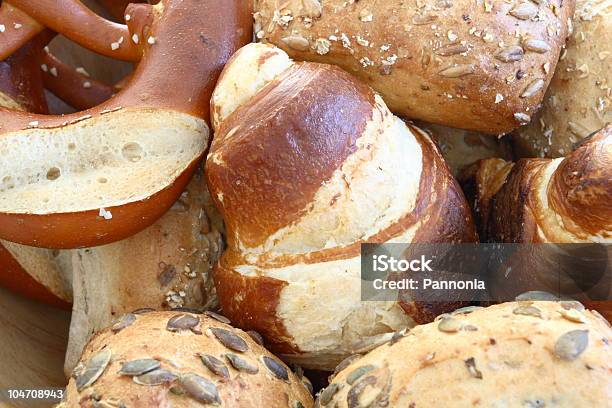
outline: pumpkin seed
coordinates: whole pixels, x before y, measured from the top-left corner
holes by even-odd
[[[245,372],[249,374],[256,374],[260,371],[257,365],[251,363],[237,355],[232,353],[225,354],[225,356],[234,368],[239,371]]]
[[[320,404],[324,406],[328,404],[333,398],[336,394],[341,388],[341,385],[336,383],[332,383],[327,387],[322,390],[319,394],[318,400]]]
[[[444,46],[436,50],[436,54],[443,56],[450,56],[458,54],[467,52],[469,48],[465,45],[461,44],[450,44],[445,46]]]
[[[189,330],[193,331],[200,322],[198,317],[188,314],[183,313],[174,316],[170,318],[167,324],[167,330],[173,332],[178,332],[184,330]]]
[[[453,315],[464,314],[469,314],[475,311],[484,308],[481,306],[468,306],[460,308],[459,308],[453,311],[452,314]]]
[[[218,375],[225,378],[229,378],[230,377],[228,368],[222,361],[211,355],[205,354],[199,354],[200,358],[202,362],[209,370]]]
[[[522,124],[526,124],[530,122],[531,121],[531,117],[524,113],[518,112],[513,114],[514,117],[518,122]]]
[[[133,314],[139,315],[148,313],[153,312],[156,310],[152,308],[138,308],[140,309],[136,309],[131,312]]]
[[[439,71],[439,74],[444,77],[451,78],[457,78],[472,74],[475,72],[475,67],[471,64],[463,64],[449,67]]]
[[[530,2],[526,2],[519,5],[510,11],[509,14],[521,20],[528,20],[532,18],[537,15],[538,11],[538,7]]]
[[[254,330],[249,330],[251,331],[247,331],[247,334],[257,343],[262,346],[264,346],[264,340],[260,333]]]
[[[525,301],[529,300],[534,301],[554,301],[559,300],[557,296],[548,292],[542,291],[529,291],[521,294],[515,297],[515,301]]]
[[[446,317],[441,319],[438,325],[438,328],[440,331],[449,333],[458,332],[463,327],[463,323],[459,320],[451,317]]]
[[[262,360],[264,364],[273,375],[278,379],[288,382],[289,380],[289,376],[288,371],[285,366],[280,363],[275,359],[268,356],[262,356]]]
[[[347,403],[349,408],[362,408],[369,407],[379,396],[382,391],[382,389],[376,386],[377,380],[375,376],[368,376],[356,383],[349,391],[347,395]]]
[[[334,377],[340,372],[346,368],[351,364],[362,357],[362,355],[360,354],[353,354],[341,361],[336,367],[331,377],[333,378]]]
[[[295,401],[294,406],[294,408],[305,408],[303,404],[299,401]]]
[[[76,378],[76,385],[79,392],[85,388],[95,383],[96,380],[101,376],[111,360],[112,352],[109,348],[102,350],[92,356],[85,365],[84,369],[79,374]]]
[[[136,320],[136,315],[132,313],[130,313],[123,315],[111,328],[112,333],[117,333],[126,328],[132,325]]]
[[[584,311],[585,309],[584,305],[578,301],[572,300],[565,300],[560,302],[560,304],[565,310],[574,309],[580,311]]]
[[[161,364],[158,360],[152,359],[137,359],[139,360],[134,360],[123,363],[121,368],[119,374],[123,375],[132,376],[138,376],[157,369],[160,368]]]
[[[303,376],[299,379],[302,383],[307,389],[312,396],[314,394],[314,390],[313,386],[311,382],[307,377]]]
[[[222,323],[229,324],[231,324],[231,321],[226,317],[222,315],[212,311],[205,311],[203,314],[208,317],[212,318]]]
[[[544,87],[544,80],[542,79],[537,79],[533,81],[524,89],[524,90],[520,96],[521,98],[525,98],[530,97],[534,95]]]
[[[523,404],[524,408],[544,408],[546,405],[545,400],[538,398],[534,399],[531,399],[525,400]]]
[[[291,48],[298,51],[304,51],[308,50],[310,43],[309,45],[309,40],[300,35],[291,35],[281,39],[281,41]]]
[[[522,315],[535,317],[542,318],[542,314],[540,309],[536,307],[532,306],[519,306],[513,310],[513,314],[518,315]]]
[[[145,386],[151,386],[162,385],[162,384],[175,381],[178,377],[170,371],[160,368],[141,375],[132,377],[133,381],[137,384]]]
[[[523,58],[524,52],[521,47],[517,45],[513,45],[505,48],[495,55],[497,59],[503,62],[512,62],[519,61]]]
[[[538,39],[535,39],[531,38],[533,39],[528,39],[523,42],[523,46],[526,50],[538,53],[544,53],[549,52],[551,48],[549,44],[546,42],[542,40]]]
[[[483,377],[482,372],[477,369],[476,366],[475,359],[472,357],[465,360],[465,364],[471,376],[478,379],[482,379]]]
[[[554,345],[554,352],[557,357],[563,360],[572,361],[579,357],[586,349],[588,345],[588,330],[573,330],[561,335]]]
[[[247,343],[239,336],[226,329],[215,327],[211,327],[210,329],[214,336],[226,347],[232,350],[240,352],[246,352],[249,348]]]
[[[353,370],[350,374],[347,375],[346,380],[349,385],[351,385],[360,378],[367,373],[375,369],[375,365],[366,365]]]
[[[179,382],[183,389],[194,399],[203,403],[217,405],[221,404],[221,399],[216,386],[212,381],[193,373],[189,373],[181,376]]]

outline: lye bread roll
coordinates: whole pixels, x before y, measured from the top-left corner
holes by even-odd
[[[255,0],[255,33],[260,40],[279,46],[295,59],[336,64],[357,76],[381,94],[391,111],[408,118],[496,135],[503,134],[529,122],[540,104],[567,36],[574,7],[574,0],[532,1],[525,0],[501,1],[442,0],[438,1],[396,0],[379,1],[375,0]]]
[[[475,406],[488,407],[553,407],[564,408],[609,407],[612,396],[612,354],[610,350],[612,331],[609,323],[577,302],[539,302],[526,301],[500,304],[483,309],[468,308],[443,316],[435,322],[415,328],[360,358],[356,357],[341,366],[329,386],[318,395],[316,407],[378,407],[411,408],[431,407],[462,408]]]
[[[612,59],[612,4],[609,0],[577,0],[573,34],[568,42],[566,50],[562,55],[553,78],[544,99],[543,107],[530,125],[518,129],[513,138],[516,151],[520,157],[562,157],[570,152],[574,144],[612,121],[612,71],[610,67]]]
[[[213,95],[212,110],[215,135],[205,169],[211,194],[226,223],[228,248],[213,271],[222,311],[240,327],[260,331],[272,349],[289,360],[310,368],[329,369],[355,350],[373,347],[397,330],[433,319],[438,314],[461,303],[453,295],[441,302],[417,302],[408,296],[397,302],[361,301],[360,244],[366,242],[475,242],[476,236],[467,203],[436,147],[426,133],[392,115],[383,102],[371,89],[337,67],[311,63],[295,63],[280,49],[265,44],[251,44],[241,49],[227,65]]]
[[[230,326],[228,320],[216,314],[196,314],[184,312],[148,312],[125,315],[112,326],[97,334],[88,345],[68,384],[65,401],[58,408],[128,407],[133,408],[168,407],[187,408],[218,406],[232,408],[312,408],[312,398],[306,386],[308,379],[300,378],[249,335]]]
[[[67,374],[73,369],[91,335],[109,325],[116,317],[135,309],[142,308],[167,309],[180,307],[203,309],[215,308],[218,304],[212,280],[211,271],[223,248],[221,235],[222,221],[214,207],[203,178],[200,174],[196,174],[181,197],[160,220],[135,236],[109,245],[72,251],[71,257],[74,287],[74,302],[66,367]]]

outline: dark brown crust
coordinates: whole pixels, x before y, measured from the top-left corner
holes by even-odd
[[[318,190],[356,149],[355,142],[372,116],[374,93],[366,86],[356,81],[348,74],[335,67],[316,64],[295,64],[278,78],[269,84],[248,103],[239,108],[223,121],[212,143],[211,154],[224,163],[219,164],[214,160],[207,160],[206,171],[211,192],[227,223],[229,239],[237,235],[246,246],[259,246],[274,232],[298,219],[308,208]],[[217,193],[223,193],[223,202],[218,202]]]
[[[612,125],[609,125],[601,131],[572,152],[558,167],[552,177],[548,197],[551,207],[558,213],[563,214],[571,219],[575,225],[565,225],[573,232],[581,234],[587,233],[594,235],[604,231],[612,231],[612,142]]]
[[[42,43],[45,39],[38,36],[5,60],[0,62],[0,91],[8,95],[26,110],[39,113],[47,113],[47,105],[43,90],[41,74],[38,62],[42,54]]]
[[[0,286],[29,299],[31,299],[56,307],[66,310],[70,310],[71,306],[68,302],[56,296],[47,288],[39,283],[28,274],[19,263],[4,246],[0,243]]]
[[[4,60],[10,56],[41,32],[45,28],[40,24],[31,18],[25,13],[12,5],[7,0],[0,2],[0,24],[5,26],[5,30],[2,34],[2,40],[0,43],[0,61]],[[19,29],[14,29],[14,23],[23,24]]]
[[[223,7],[219,7],[217,1],[180,0],[165,0],[162,14],[157,14],[152,6],[145,4],[131,4],[127,12],[133,16],[129,21],[131,31],[139,34],[143,57],[130,82],[121,92],[107,102],[89,110],[61,116],[48,116],[17,112],[0,108],[0,135],[28,128],[31,122],[37,122],[40,128],[62,127],[72,121],[78,121],[90,114],[94,120],[106,109],[128,108],[132,107],[165,109],[184,112],[208,121],[210,98],[217,78],[225,63],[238,48],[251,40],[251,4],[236,0],[225,2]],[[0,236],[4,239],[29,245],[59,248],[94,246],[119,240],[135,233],[150,225],[169,208],[182,192],[196,167],[196,161],[186,166],[186,170],[170,185],[160,191],[153,192],[147,200],[106,209],[121,216],[108,220],[95,222],[98,211],[88,211],[45,215],[17,214],[0,214]],[[156,39],[151,45],[146,41],[150,36]]]
[[[79,110],[88,109],[104,102],[114,95],[119,90],[112,86],[79,73],[74,68],[67,65],[57,58],[48,52],[44,52],[40,63],[48,67],[42,73],[45,88],[74,108]]]
[[[292,354],[300,351],[292,341],[283,323],[277,316],[276,312],[280,299],[281,292],[287,283],[283,281],[267,277],[247,277],[224,266],[223,258],[214,268],[214,278],[218,296],[223,314],[229,317],[236,326],[246,330],[255,330],[266,338],[266,346],[277,353]],[[228,256],[227,251],[224,257]]]

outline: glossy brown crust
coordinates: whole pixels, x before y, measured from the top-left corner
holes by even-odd
[[[26,271],[4,246],[0,243],[0,286],[20,295],[33,300],[66,310],[71,310],[71,304],[56,296],[44,286],[31,277]]]
[[[141,3],[147,1],[139,0],[97,0],[97,2],[103,6],[111,15],[115,19],[119,21],[124,21],[124,13],[128,5],[132,3]]]
[[[0,61],[0,92],[5,93],[26,110],[39,113],[47,113],[47,105],[43,90],[41,76],[38,61],[43,52],[41,41],[45,40],[38,36],[20,49],[4,61]]]
[[[274,232],[300,218],[307,210],[321,184],[330,179],[333,173],[356,148],[355,142],[371,118],[375,95],[368,87],[356,81],[348,74],[335,67],[309,63],[294,65],[223,121],[212,143],[211,153],[216,159],[207,161],[206,172],[211,191],[223,193],[223,203],[217,201],[226,221],[230,246],[239,244],[231,241],[237,235],[246,246],[259,246]],[[223,187],[232,185],[231,189]]]
[[[565,214],[572,219],[573,224],[566,226],[579,233],[598,234],[601,230],[612,231],[612,123],[590,139],[585,141],[582,146],[569,154],[556,170],[552,177],[548,197],[551,206],[556,212]]]
[[[425,217],[429,217],[427,222],[417,230],[413,242],[429,243],[442,242],[476,242],[477,238],[471,215],[464,196],[434,144],[423,131],[411,126],[412,130],[421,146],[423,153],[423,168],[419,188],[417,204],[413,211],[403,217],[396,223],[370,237],[366,242],[385,242],[407,230]],[[249,263],[235,246],[231,236],[235,229],[230,228],[228,234],[229,247],[213,271],[222,311],[240,327],[256,330],[262,334],[273,351],[285,354],[293,354],[301,352],[287,331],[282,320],[276,313],[282,290],[288,284],[280,280],[263,276],[249,277],[234,271],[234,267]],[[305,254],[282,255],[272,258],[260,257],[259,268],[284,267],[297,264],[311,264],[355,257],[359,255],[362,240],[346,246],[331,248]],[[211,192],[227,223],[231,228],[236,209],[228,206],[233,193],[226,186],[236,186],[232,177],[219,181],[221,172],[227,172],[233,163],[217,164],[209,157],[206,169]],[[452,299],[442,299],[438,302],[417,302],[407,299],[399,302],[404,311],[418,322],[430,322],[437,314],[464,305]],[[325,81],[311,82],[314,91],[328,95],[327,87],[312,84],[330,84]],[[270,127],[265,127],[257,133],[249,136],[256,141],[265,136],[263,131],[271,132]],[[285,177],[285,183],[293,189],[301,191],[301,181],[297,183]],[[334,134],[333,126],[343,127],[343,123],[330,122],[326,128],[327,135]],[[283,157],[288,161],[293,159],[292,146],[287,146]],[[326,75],[346,75],[333,68],[326,71]],[[254,98],[249,102],[254,110],[262,100]],[[233,127],[223,122],[220,130],[230,132]],[[267,213],[263,210],[252,214],[258,220]],[[299,122],[300,127],[289,127],[293,132],[309,125]],[[265,162],[278,165],[278,161],[271,160],[266,157]],[[305,104],[299,102],[300,109],[309,109]],[[223,192],[223,202],[218,199],[218,192]],[[245,201],[256,205],[252,196]],[[242,137],[241,131],[237,131],[233,137]],[[301,213],[294,213],[293,220],[298,219]],[[282,113],[275,111],[276,117],[283,117]],[[267,87],[261,93],[272,92]],[[313,64],[304,65],[313,65],[317,71],[321,67]],[[333,113],[337,111],[337,106],[332,106]],[[267,86],[278,87],[275,82]],[[261,200],[262,205],[267,204],[266,199]],[[237,195],[234,200],[245,195]],[[303,114],[300,118],[309,117]]]
[[[165,109],[184,112],[206,120],[209,118],[209,102],[215,83],[225,63],[240,46],[249,42],[251,38],[250,24],[251,12],[249,5],[239,1],[228,2],[224,7],[218,7],[215,1],[181,0],[168,0],[163,3],[163,9],[145,4],[132,4],[126,12],[131,14],[130,29],[142,39],[143,57],[130,82],[122,91],[108,101],[91,109],[69,115],[55,116],[37,115],[0,108],[0,134],[27,129],[33,121],[40,128],[62,127],[72,121],[78,121],[89,115],[94,119],[105,111],[132,107]],[[120,215],[121,221],[99,219],[97,211],[90,211],[44,215],[22,214],[0,214],[1,235],[4,239],[29,245],[62,248],[94,246],[112,242],[132,235],[150,225],[166,211],[183,191],[196,166],[195,160],[174,183],[143,201],[105,209]],[[149,37],[154,38],[153,44],[147,41]]]
[[[14,53],[45,28],[35,20],[31,18],[25,13],[12,5],[7,0],[0,3],[0,25],[4,27],[4,32],[0,33],[2,41],[0,41],[0,61],[4,60]]]
[[[56,57],[48,52],[44,52],[40,62],[44,69],[42,73],[45,88],[74,108],[80,110],[89,109],[104,102],[114,95],[118,90],[112,86],[78,72],[72,67],[68,66]]]
[[[255,0],[257,38],[283,48],[293,59],[336,64],[354,74],[381,94],[392,112],[405,117],[448,126],[499,135],[518,127],[522,123],[514,114],[532,114],[541,102],[547,85],[551,80],[556,63],[568,32],[568,19],[574,12],[574,0],[556,0],[544,3],[522,2],[424,1],[412,0],[364,0],[351,2],[343,0],[286,0]],[[548,51],[540,53],[527,50],[523,42],[529,39],[543,41]],[[521,50],[508,58],[495,56],[509,51],[511,46]],[[537,80],[543,80],[534,92],[524,92]],[[530,6],[523,11],[518,7],[525,3]],[[498,93],[504,99],[495,104]]]
[[[138,61],[141,56],[139,47],[131,40],[131,36],[127,26],[109,21],[99,16],[77,0],[7,0],[12,4],[26,13],[32,18],[44,26],[64,35],[79,44],[100,54],[127,61]],[[112,50],[111,43],[119,43],[117,49]]]

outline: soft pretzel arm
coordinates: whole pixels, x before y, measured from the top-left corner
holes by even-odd
[[[8,154],[0,156],[0,165],[12,181],[11,188],[0,193],[0,237],[15,242],[42,247],[65,248],[100,245],[128,237],[150,225],[169,209],[185,188],[207,146],[209,135],[208,125],[210,98],[217,78],[226,62],[236,49],[251,40],[250,7],[242,1],[228,1],[222,9],[215,0],[167,0],[157,5],[133,4],[128,8],[131,32],[140,35],[143,57],[130,81],[122,91],[108,101],[91,109],[68,115],[39,115],[0,108],[0,150],[5,148]]]
[[[5,1],[0,3],[0,61],[4,60],[23,46],[31,39],[44,29],[44,27],[24,12]]]
[[[139,61],[141,54],[138,43],[134,41],[126,25],[114,23],[99,16],[77,0],[10,0],[11,4],[19,8],[41,24],[65,36],[79,44],[97,53],[118,59],[129,61]]]
[[[103,82],[90,77],[84,73],[80,72],[69,66],[50,53],[45,52],[41,61],[41,68],[45,88],[74,108],[81,110],[87,109],[105,102],[117,92],[116,88]]]

